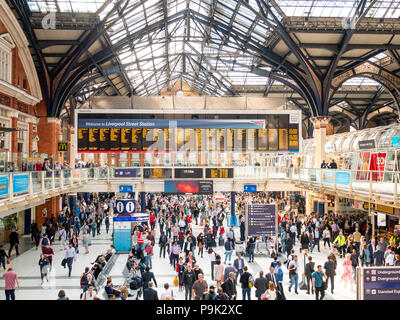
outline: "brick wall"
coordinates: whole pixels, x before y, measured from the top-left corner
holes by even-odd
[[[45,207],[47,211],[47,218],[51,218],[53,214],[56,219],[57,219],[59,215],[60,210],[60,196],[58,196],[48,199],[47,199],[45,203],[36,207],[36,221],[40,227],[43,224],[46,218],[42,216],[42,211]]]

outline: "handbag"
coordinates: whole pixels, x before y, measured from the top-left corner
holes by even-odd
[[[61,263],[61,265],[65,268],[67,261],[67,260],[68,259],[64,258]]]
[[[174,286],[177,287],[179,285],[179,281],[177,276],[176,275],[173,281]]]
[[[10,264],[11,262],[11,260],[9,258],[7,261],[7,264]]]

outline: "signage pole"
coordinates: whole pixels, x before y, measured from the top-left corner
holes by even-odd
[[[280,255],[279,254],[279,247],[278,236],[279,238],[278,231],[278,207],[276,203],[275,205],[275,227],[276,243],[276,256]]]
[[[248,204],[246,204],[245,211],[245,239],[249,238],[248,237]]]

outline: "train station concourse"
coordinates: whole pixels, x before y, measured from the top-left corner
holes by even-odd
[[[143,300],[175,300],[170,306],[185,300],[201,300],[201,309],[188,311],[183,317],[214,310],[209,300],[227,300],[238,307],[246,300],[400,300],[400,1],[383,0],[315,1],[267,0],[0,0],[0,300]],[[152,313],[167,315],[166,304],[152,306]]]

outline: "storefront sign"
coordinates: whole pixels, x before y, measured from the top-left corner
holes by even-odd
[[[381,212],[390,214],[394,214],[394,208],[392,207],[381,205],[377,204],[376,206],[376,210]]]
[[[364,210],[374,209],[374,205],[375,204],[371,203],[364,202],[363,205]]]
[[[63,142],[59,142],[58,145],[58,151],[60,152],[64,151],[68,151],[68,143]]]
[[[375,140],[371,139],[373,140],[367,140],[359,141],[359,149],[374,149],[375,147]]]
[[[363,282],[362,290],[363,300],[400,300],[400,267],[370,267],[362,269],[363,275],[360,280]]]

